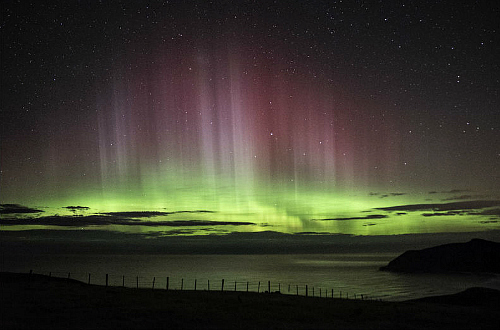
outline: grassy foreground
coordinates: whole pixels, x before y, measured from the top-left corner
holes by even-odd
[[[470,306],[450,305],[445,301],[385,302],[350,300],[257,293],[202,291],[174,291],[95,286],[72,280],[60,279],[39,275],[0,273],[0,329],[139,329],[304,329],[495,329],[500,323],[500,311],[497,304],[474,304]]]

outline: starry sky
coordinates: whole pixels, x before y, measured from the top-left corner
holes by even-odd
[[[498,27],[500,5],[489,2],[421,1],[153,1],[148,4],[140,1],[5,1],[1,9],[1,137],[0,172],[1,224],[4,231],[68,230],[105,231],[155,236],[230,234],[239,232],[316,233],[359,235],[386,235],[454,232],[482,232],[500,230],[500,41]]]

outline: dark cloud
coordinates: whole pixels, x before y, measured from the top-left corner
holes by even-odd
[[[482,215],[488,215],[493,216],[500,217],[500,208],[492,208],[494,209],[483,210],[483,211],[478,214]]]
[[[472,191],[469,189],[451,189],[453,190],[445,191],[439,191],[441,192],[435,191],[430,191],[429,194],[440,194],[438,193],[445,194],[455,194],[468,192]]]
[[[176,211],[170,212],[171,214],[188,213],[216,213],[216,211],[204,210],[185,210],[181,211]]]
[[[477,211],[457,210],[453,210],[445,212],[423,213],[422,212],[422,216],[428,217],[437,216],[444,216],[465,215],[480,215],[487,216],[500,217],[500,208],[492,208],[494,209],[489,209],[483,210],[479,212]]]
[[[77,216],[61,216],[56,215],[52,216],[45,216],[33,218],[12,218],[0,219],[0,224],[4,226],[13,225],[29,225],[50,226],[73,227],[83,227],[96,225],[100,225],[121,224],[134,221],[130,219],[115,219],[111,217],[99,215]]]
[[[482,195],[460,195],[458,196],[453,196],[448,198],[442,199],[440,200],[444,201],[461,200],[466,200],[484,198],[488,196]]]
[[[417,204],[403,205],[388,207],[374,208],[378,210],[389,211],[423,211],[427,210],[442,211],[465,210],[486,208],[498,206],[500,205],[500,200],[478,200],[476,201],[469,201],[446,203],[439,203]]]
[[[462,215],[468,213],[464,211],[449,211],[447,212],[442,212],[426,213],[422,213],[422,216],[426,217],[441,216],[447,216]]]
[[[88,210],[91,208],[84,206],[65,206],[67,207],[62,207],[64,208],[72,210]]]
[[[184,211],[186,210],[182,211],[173,211],[169,212],[153,211],[142,211],[120,212],[111,212],[99,213],[99,214],[111,216],[116,217],[121,217],[140,218],[149,217],[162,216],[166,216],[174,214],[191,213],[215,213],[215,211],[201,210]]]
[[[162,227],[162,226],[175,227],[208,226],[229,226],[227,225],[238,226],[255,225],[255,223],[249,222],[234,222],[222,221],[200,220],[184,220],[162,221],[144,221],[133,218],[120,217],[116,212],[113,216],[101,214],[84,216],[48,216],[32,218],[22,218],[24,219],[12,218],[0,219],[0,224],[5,226],[12,225],[29,225],[50,226],[73,227],[82,227],[95,226],[112,225],[135,226]],[[135,214],[136,212],[122,212]],[[153,213],[148,211],[148,214]]]
[[[39,213],[44,212],[43,210],[39,210],[37,209],[31,208],[17,204],[0,204],[0,214],[16,214]]]
[[[178,220],[174,221],[161,221],[157,222],[147,221],[141,221],[133,224],[135,225],[146,226],[156,226],[154,227],[161,226],[181,227],[196,226],[225,226],[229,225],[236,226],[257,225],[255,223],[249,222],[233,222],[221,221],[199,220]]]
[[[400,192],[395,192],[391,193],[383,194],[376,192],[371,192],[370,191],[369,196],[380,196],[380,198],[385,198],[391,196],[401,196],[406,195],[406,193]]]
[[[469,192],[472,190],[468,189],[455,189],[448,191],[444,191],[441,193],[446,193],[453,194],[460,193]]]
[[[199,231],[195,229],[177,229],[169,231],[161,232],[150,233],[157,237],[173,236],[184,235],[193,235],[197,233]]]
[[[111,217],[122,218],[122,217],[129,218],[146,218],[160,216],[164,216],[172,214],[174,212],[169,212],[149,211],[133,211],[129,212],[111,212],[99,213],[99,215],[102,215]]]
[[[321,221],[336,221],[355,220],[359,220],[374,219],[378,219],[387,218],[387,215],[373,214],[371,215],[369,215],[361,217],[348,217],[334,218],[314,219],[312,220]]]
[[[443,201],[461,200],[468,200],[473,199],[473,196],[471,195],[462,195],[458,196],[453,196],[448,198],[440,199]]]
[[[156,239],[160,239],[164,237],[170,236],[185,235],[183,236],[192,235],[198,235],[201,233],[215,233],[218,235],[222,235],[227,234],[230,232],[223,230],[211,228],[181,228],[165,231],[157,231],[145,233],[143,234],[145,238],[152,239],[150,238]]]

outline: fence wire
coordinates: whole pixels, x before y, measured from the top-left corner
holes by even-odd
[[[365,294],[353,293],[337,288],[330,288],[313,286],[306,284],[299,284],[285,283],[270,281],[258,281],[236,280],[197,278],[188,278],[164,276],[137,276],[113,274],[80,273],[64,272],[37,272],[30,269],[30,274],[39,274],[51,277],[63,278],[75,280],[91,285],[97,285],[113,287],[121,287],[142,289],[147,288],[158,290],[214,291],[230,291],[245,292],[268,293],[274,293],[312,297],[366,300],[382,300],[381,298],[372,296]]]

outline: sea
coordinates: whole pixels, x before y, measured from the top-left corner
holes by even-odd
[[[332,298],[401,301],[423,297],[456,293],[471,287],[487,287],[500,289],[500,276],[492,274],[476,274],[464,273],[442,274],[417,274],[395,273],[378,270],[398,255],[377,253],[311,254],[229,255],[225,254],[189,255],[154,254],[150,255],[82,254],[46,254],[40,253],[35,255],[3,255],[0,261],[1,271],[20,272],[30,272],[58,277],[77,279],[86,283],[105,285],[118,286],[175,290],[210,290],[268,292],[277,292],[285,294]]]

